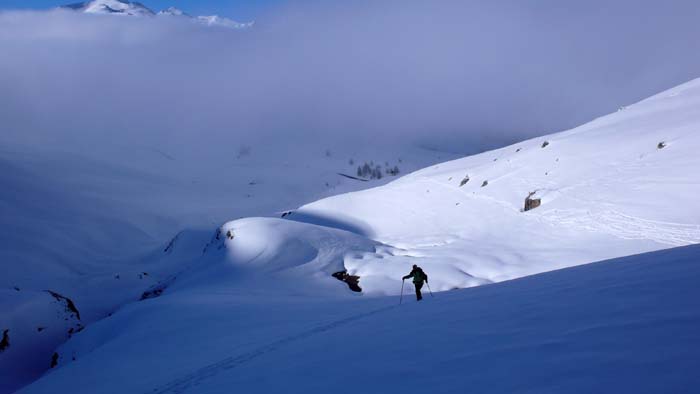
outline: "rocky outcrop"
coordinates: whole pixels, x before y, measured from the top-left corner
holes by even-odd
[[[542,145],[540,146],[543,148],[547,147],[550,143],[548,141],[544,141]]]
[[[346,283],[351,290],[357,292],[361,292],[362,290],[359,285],[359,281],[360,277],[355,275],[351,275],[346,271],[340,271],[331,275],[335,278]]]
[[[47,289],[46,292],[48,293],[58,301],[65,303],[66,312],[70,313],[72,318],[73,317],[80,321],[80,314],[77,308],[71,299],[60,294]]]
[[[140,299],[141,301],[153,298],[159,297],[166,289],[173,280],[163,283],[159,283],[142,293]]]
[[[484,180],[481,186],[482,187],[484,187],[488,185],[488,180]]]
[[[172,251],[174,247],[176,242],[182,233],[182,231],[180,231],[173,237],[165,248],[163,253],[167,253]]]
[[[9,335],[9,329],[5,329],[4,331],[3,329],[3,335],[1,340],[0,341],[0,353],[4,352],[10,346]]]
[[[535,208],[539,207],[541,204],[541,199],[539,198],[533,198],[533,196],[537,193],[535,192],[530,192],[526,198],[525,201],[524,207],[524,211],[528,211]]]
[[[460,183],[460,187],[464,186],[465,184],[469,182],[470,178],[469,175],[466,175]]]
[[[662,149],[666,147],[667,145],[665,141],[662,141],[657,144],[657,149]]]

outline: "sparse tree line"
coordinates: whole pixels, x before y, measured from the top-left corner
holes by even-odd
[[[383,168],[381,164],[376,164],[372,161],[370,161],[358,166],[356,173],[357,177],[368,179],[380,179],[386,176],[397,176],[400,172],[400,171],[397,165],[391,166],[386,161]],[[351,166],[355,162],[351,160]]]

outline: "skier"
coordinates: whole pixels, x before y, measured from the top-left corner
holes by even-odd
[[[401,279],[404,280],[412,277],[415,288],[417,300],[419,302],[422,298],[421,289],[425,280],[426,284],[428,281],[428,277],[421,268],[414,264],[411,272],[407,275]]]

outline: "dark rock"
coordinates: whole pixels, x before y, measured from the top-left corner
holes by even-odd
[[[47,328],[45,327],[40,327],[42,326],[38,327],[37,328],[37,332],[41,332]]]
[[[488,181],[486,180],[482,183],[481,187],[484,187],[488,185]]]
[[[539,198],[532,198],[532,196],[537,192],[530,192],[528,196],[525,200],[525,202],[524,211],[528,211],[535,208],[539,207],[541,204],[541,199]]]
[[[234,239],[234,233],[230,230],[228,230],[226,234],[227,238],[231,240]]]
[[[540,146],[543,148],[547,147],[549,144],[549,142],[548,141],[544,141],[542,145]]]
[[[177,279],[177,276],[172,276],[161,282],[160,281],[149,289],[143,293],[140,299],[142,301],[148,299],[159,297],[167,288],[171,284]]]
[[[220,241],[222,236],[222,232],[221,228],[217,228],[217,229],[214,235],[211,240],[207,243],[203,249],[202,254],[206,254],[210,247],[216,247],[216,249],[220,250],[224,247],[224,243],[222,242],[218,242]]]
[[[52,355],[51,361],[50,368],[55,368],[58,364],[59,355],[57,352],[53,352],[55,353]]]
[[[467,174],[460,183],[460,187],[464,186],[465,184],[469,182],[470,178]]]
[[[335,278],[346,283],[351,290],[356,292],[360,292],[363,290],[359,286],[359,281],[360,277],[358,276],[348,274],[347,271],[340,271],[331,275]]]
[[[666,147],[667,146],[666,142],[662,141],[657,144],[657,149],[662,149]]]
[[[521,148],[517,148],[515,152],[516,152],[516,153],[521,151]]]
[[[4,352],[10,346],[9,337],[9,329],[5,329],[4,331],[3,329],[3,335],[1,340],[0,341],[0,353]]]
[[[142,295],[140,299],[140,300],[144,300],[152,298],[155,298],[159,296],[164,292],[165,288],[166,287],[156,287],[156,288],[149,290],[145,291]]]
[[[66,310],[71,312],[74,313],[78,320],[80,320],[80,314],[78,310],[72,300],[68,298],[50,290],[46,290],[50,295],[60,302],[65,302],[66,306]]]
[[[170,240],[168,244],[164,250],[164,253],[170,252],[173,248],[176,242],[180,235],[181,235],[182,231],[180,231]]]
[[[16,286],[15,285],[14,290],[15,290],[19,292],[20,290],[20,288]]]

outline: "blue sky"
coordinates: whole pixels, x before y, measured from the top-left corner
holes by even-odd
[[[270,8],[288,1],[289,0],[141,0],[139,1],[155,11],[172,6],[180,8],[186,12],[199,15],[216,14],[242,21],[255,19],[260,15]],[[0,9],[35,9],[50,8],[60,5],[83,1],[81,0],[0,0]]]

